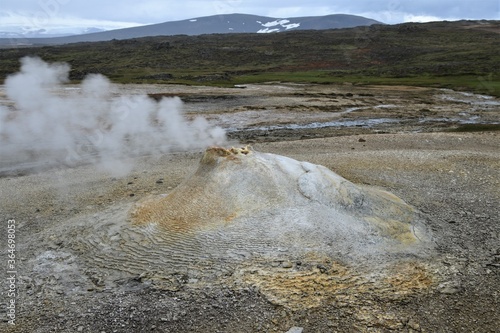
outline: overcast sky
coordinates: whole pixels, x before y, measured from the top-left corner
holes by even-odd
[[[438,20],[477,19],[500,19],[500,0],[308,0],[176,0],[108,0],[0,0],[0,31],[6,31],[13,26],[20,26],[30,30],[78,27],[94,27],[108,29],[186,19],[217,14],[240,13],[253,14],[281,18],[335,14],[339,13],[360,15],[371,18],[390,24],[405,22],[422,22]]]

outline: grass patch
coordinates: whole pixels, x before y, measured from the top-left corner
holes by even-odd
[[[255,73],[251,75],[242,75],[234,78],[230,83],[237,84],[242,84],[259,83],[277,81],[283,82],[331,84],[351,83],[355,85],[403,85],[452,89],[472,92],[500,97],[500,76],[486,75],[481,76],[475,75],[441,76],[431,76],[427,75],[403,77],[383,77],[371,76],[349,75],[344,76],[340,75],[336,75],[323,71],[311,71],[307,72],[277,72]]]
[[[453,132],[475,132],[496,131],[500,131],[500,124],[464,124],[460,125],[456,128],[449,129],[446,131]]]
[[[225,86],[276,81],[287,82],[328,84],[349,82],[353,84],[388,85],[408,85],[447,88],[469,91],[500,97],[500,55],[497,50],[500,39],[500,21],[481,22],[481,27],[488,25],[488,29],[476,29],[478,22],[439,22],[418,24],[380,25],[347,29],[292,31],[275,34],[221,34],[194,36],[162,36],[104,42],[67,44],[68,45],[3,49],[0,59],[0,80],[19,70],[19,59],[27,55],[39,57],[48,62],[62,61],[71,64],[70,80],[81,81],[87,74],[100,73],[119,83],[147,83]]]

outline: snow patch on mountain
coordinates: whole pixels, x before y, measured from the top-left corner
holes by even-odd
[[[266,28],[265,29],[261,29],[256,32],[259,33],[267,33],[278,32],[281,30],[278,28],[272,29]]]
[[[279,25],[281,25],[291,22],[288,20],[284,19],[282,20],[277,20],[269,22],[262,24],[261,25],[265,27],[271,27]]]
[[[290,23],[290,20],[286,19],[282,19],[278,20],[272,21],[265,23],[260,22],[262,21],[255,21],[258,23],[262,26],[264,27],[264,28],[257,31],[257,33],[266,33],[279,32],[283,27],[286,31],[287,30],[299,27],[301,23]],[[275,28],[269,29],[272,27],[277,27]]]
[[[296,28],[300,26],[300,23],[291,23],[293,24],[289,24],[284,26],[286,29],[287,30],[294,28]]]

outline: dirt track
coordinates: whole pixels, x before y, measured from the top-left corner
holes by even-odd
[[[242,127],[233,136],[252,142],[255,150],[274,153],[325,166],[354,183],[379,187],[394,193],[421,212],[434,238],[435,246],[429,256],[403,259],[399,264],[379,274],[387,274],[385,279],[363,282],[355,267],[318,258],[304,259],[301,264],[282,262],[276,267],[272,265],[273,274],[260,273],[238,276],[231,266],[214,285],[196,285],[195,277],[173,274],[157,285],[147,276],[125,276],[111,287],[102,286],[99,269],[92,269],[81,262],[71,240],[60,238],[73,220],[95,222],[106,212],[114,211],[118,214],[151,193],[168,193],[196,168],[202,152],[174,153],[158,157],[148,156],[136,158],[134,171],[123,177],[114,177],[90,165],[52,169],[20,176],[5,176],[0,179],[2,219],[16,218],[18,293],[15,327],[0,323],[8,332],[206,332],[285,332],[294,327],[303,327],[305,332],[387,332],[494,332],[500,325],[500,231],[498,203],[500,199],[500,136],[498,132],[452,133],[417,133],[421,130],[455,126],[460,122],[452,118],[478,116],[486,123],[491,123],[498,115],[498,106],[492,103],[482,107],[469,102],[444,100],[441,104],[436,102],[442,91],[414,88],[387,89],[385,97],[379,97],[380,90],[361,101],[355,98],[370,88],[339,87],[333,92],[344,107],[371,107],[338,115],[304,104],[326,103],[323,95],[297,102],[294,89],[286,107],[286,96],[244,97],[245,105],[255,105],[259,108],[250,112],[241,106],[214,99],[187,102],[187,112],[193,114],[204,105],[215,109],[208,113],[214,122],[227,121],[227,127],[242,123],[245,128],[294,123],[306,124],[330,121],[345,117],[349,119],[399,117],[402,122],[374,126],[343,128],[352,135],[336,136],[335,127],[325,127],[319,133],[306,127],[299,130],[300,136],[293,129],[257,129],[251,136],[242,135]],[[401,98],[407,98],[405,108],[375,106],[401,104]],[[333,280],[342,281],[344,288],[330,289]],[[418,111],[435,120],[419,122]],[[426,109],[414,101],[433,100]],[[223,95],[218,91],[208,90],[203,95]],[[326,87],[320,86],[313,94],[325,93]],[[471,97],[448,91],[453,96]],[[7,299],[6,292],[2,291],[2,302]],[[289,130],[293,140],[285,140]],[[271,113],[268,108],[265,103],[274,105]],[[355,93],[347,97],[344,89]],[[2,305],[2,319],[7,308]]]

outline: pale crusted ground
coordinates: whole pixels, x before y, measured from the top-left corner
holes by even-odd
[[[254,261],[237,268],[229,266],[212,285],[198,283],[196,276],[172,272],[160,283],[147,274],[126,276],[107,287],[102,281],[106,280],[99,268],[89,269],[79,259],[79,251],[91,251],[97,255],[105,249],[97,242],[86,244],[85,239],[96,239],[95,235],[78,234],[78,223],[98,224],[107,216],[126,217],[126,211],[136,202],[152,194],[168,193],[197,167],[202,151],[136,158],[133,172],[123,177],[114,177],[89,165],[0,178],[2,219],[15,218],[17,222],[19,295],[15,328],[3,322],[0,329],[15,332],[283,332],[294,326],[303,327],[305,332],[495,332],[500,325],[500,229],[498,204],[500,200],[500,135],[496,132],[472,133],[406,133],[384,134],[357,133],[353,135],[303,140],[268,142],[259,139],[253,145],[255,150],[274,153],[326,166],[354,183],[379,187],[395,194],[423,213],[436,245],[428,256],[403,259],[381,269],[370,278],[370,273],[324,257],[307,257],[292,261]],[[71,229],[73,236],[61,239]],[[2,305],[1,315],[4,319],[6,308]],[[78,239],[86,246],[78,249]],[[2,303],[7,294],[2,291]]]
[[[113,179],[86,167],[1,179],[2,193],[10,193],[2,202],[2,211],[18,220],[20,292],[17,327],[12,331],[25,332],[43,332],[104,331],[133,332],[140,328],[149,331],[284,331],[293,326],[299,326],[310,332],[335,331],[384,331],[390,329],[405,331],[493,332],[498,326],[499,231],[498,216],[500,160],[498,150],[500,138],[497,133],[451,134],[364,135],[359,143],[360,136],[258,144],[255,148],[325,165],[354,182],[379,186],[396,194],[425,214],[436,243],[435,253],[426,260],[405,261],[383,280],[372,284],[338,263],[319,258],[303,261],[307,269],[297,270],[297,263],[283,263],[260,270],[258,262],[253,269],[258,273],[248,274],[250,266],[229,279],[246,282],[247,288],[236,288],[230,283],[193,289],[181,277],[161,288],[150,284],[146,278],[128,280],[114,290],[101,290],[97,281],[83,293],[73,295],[56,281],[72,281],[64,275],[73,273],[98,277],[98,272],[73,272],[72,262],[60,256],[39,264],[36,272],[24,270],[25,264],[41,253],[72,253],[54,233],[52,243],[45,229],[59,225],[64,228],[65,221],[78,215],[93,216],[111,206],[125,207],[152,192],[160,193],[167,192],[196,167],[200,153],[167,156],[159,160],[144,159],[137,171],[122,179]]]

